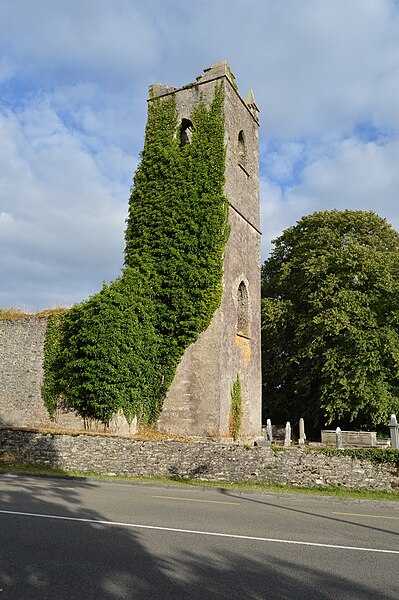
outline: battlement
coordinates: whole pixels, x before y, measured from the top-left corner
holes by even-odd
[[[202,75],[196,77],[196,81],[199,83],[211,80],[217,78],[224,77],[224,76],[228,78],[235,88],[237,88],[235,81],[235,77],[230,68],[226,60],[222,60],[213,64],[213,65],[204,69]]]
[[[226,60],[222,60],[204,69],[203,74],[196,77],[196,81],[185,85],[180,88],[175,87],[168,84],[156,83],[149,85],[149,100],[178,92],[179,90],[187,89],[211,82],[216,79],[225,78],[229,81],[244,105],[245,105],[258,124],[259,120],[259,109],[257,106],[252,89],[249,90],[245,100],[240,96],[235,79],[235,77],[230,68]]]

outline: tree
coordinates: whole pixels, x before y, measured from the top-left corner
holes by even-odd
[[[303,218],[274,241],[274,250],[262,268],[262,336],[264,407],[265,416],[282,423],[287,419],[295,423],[301,416],[307,420],[308,428],[314,431],[327,424],[361,428],[377,427],[387,423],[391,412],[399,412],[399,234],[382,218],[370,211],[335,210],[315,213]]]

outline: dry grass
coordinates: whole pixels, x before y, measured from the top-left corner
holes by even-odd
[[[150,428],[141,428],[134,434],[119,434],[114,432],[104,431],[93,431],[84,429],[74,430],[57,427],[57,424],[52,425],[29,427],[24,427],[5,425],[0,425],[0,429],[6,429],[16,431],[25,431],[47,435],[62,435],[77,436],[82,435],[108,437],[115,437],[131,439],[137,441],[157,441],[168,440],[184,442],[192,442],[190,438],[180,436],[172,434],[163,433]]]
[[[49,317],[47,316],[62,314],[68,310],[68,308],[64,307],[52,307],[54,308],[45,309],[34,314],[33,316],[40,318]]]
[[[23,318],[32,317],[33,315],[22,310],[23,309],[15,308],[7,308],[5,309],[0,309],[0,319],[3,320],[14,320]]]
[[[160,432],[154,429],[148,428],[141,428],[131,437],[136,440],[151,441],[171,440],[185,442],[189,442],[192,440],[189,438]]]
[[[50,315],[61,314],[69,309],[62,307],[55,307],[36,312],[37,313],[30,313],[19,308],[14,307],[4,308],[0,308],[0,320],[5,320],[10,321],[19,319],[34,318],[44,318],[50,316]]]

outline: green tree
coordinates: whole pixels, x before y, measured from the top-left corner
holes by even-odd
[[[315,213],[303,218],[274,241],[274,250],[262,268],[262,339],[264,414],[282,423],[287,419],[294,422],[303,416],[313,431],[327,424],[361,428],[378,427],[388,422],[390,413],[399,411],[399,234],[382,218],[372,212],[347,210],[341,211],[335,210]]]

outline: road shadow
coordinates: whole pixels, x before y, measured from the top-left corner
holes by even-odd
[[[323,600],[336,599],[395,600],[398,590],[389,595],[370,586],[367,582],[358,584],[323,569],[313,568],[295,560],[290,561],[282,557],[277,546],[247,541],[199,536],[174,532],[144,530],[126,527],[120,524],[106,524],[107,517],[87,506],[87,491],[93,498],[102,491],[99,481],[82,478],[46,478],[7,474],[0,475],[0,580],[1,597],[5,600],[51,599],[117,600],[146,599],[239,600],[284,599],[307,600],[315,598]],[[33,515],[60,516],[64,519],[45,518]],[[295,551],[297,558],[302,553]]]
[[[340,524],[344,523],[362,529],[366,529],[388,534],[397,537],[399,533],[391,530],[380,527],[369,525],[348,519],[317,514],[311,511],[306,511],[301,509],[289,507],[268,502],[264,499],[260,500],[254,497],[245,496],[237,494],[230,490],[222,488],[219,491],[230,498],[238,498],[238,499],[263,505],[272,507],[281,511],[285,511],[313,517],[324,520],[330,521],[334,521]]]

